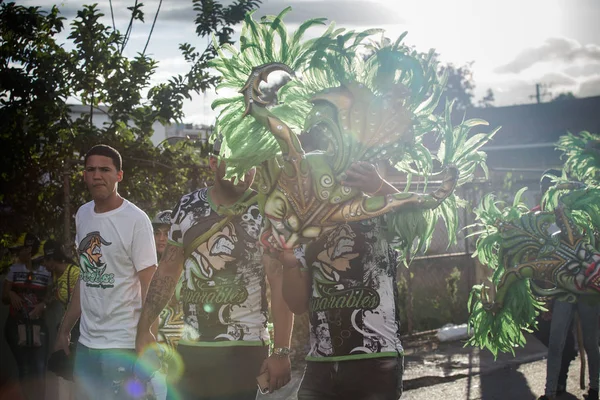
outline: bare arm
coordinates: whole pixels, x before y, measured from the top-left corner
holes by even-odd
[[[283,265],[282,296],[286,302],[289,308],[294,314],[298,315],[302,314],[308,310],[310,290],[310,272],[301,270],[302,266],[292,251],[286,251],[281,254],[280,259]]]
[[[59,328],[59,334],[69,334],[77,321],[81,315],[80,288],[80,280],[78,279],[76,283],[69,303]]]
[[[273,319],[274,329],[274,347],[289,347],[290,343],[294,317],[283,297],[283,269],[282,265],[278,260],[267,257],[265,264],[266,272],[271,292],[271,311]]]
[[[70,340],[70,332],[77,321],[81,316],[80,289],[80,278],[78,278],[65,313],[61,322],[55,343],[54,351],[63,350],[68,355],[70,352],[69,346]]]
[[[184,254],[184,248],[168,244],[161,259],[158,267],[149,285],[138,324],[137,331],[136,348],[140,351],[152,341],[153,336],[151,333],[152,326],[172,296],[183,268]]]
[[[282,265],[280,261],[265,255],[263,261],[270,288],[271,310],[274,328],[274,346],[276,349],[281,348],[288,348],[289,350],[293,323],[293,314],[289,309],[283,297],[282,290],[283,276]],[[268,372],[269,386],[269,391],[272,392],[277,390],[287,384],[291,378],[291,364],[288,354],[279,354],[275,353],[265,360],[261,368],[261,373]]]
[[[140,281],[141,287],[142,301],[142,305],[146,304],[145,303],[149,287],[156,270],[156,266],[154,265],[144,269],[138,272],[138,276]]]

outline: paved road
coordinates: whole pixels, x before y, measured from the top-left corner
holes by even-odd
[[[546,360],[542,360],[518,366],[507,367],[491,373],[464,378],[455,381],[407,391],[400,400],[420,400],[441,399],[464,400],[504,400],[508,399],[515,400],[524,400],[537,399],[543,392],[545,384],[545,374]],[[571,365],[569,376],[568,387],[569,394],[562,396],[560,400],[568,400],[583,399],[583,391],[579,389],[579,357]]]

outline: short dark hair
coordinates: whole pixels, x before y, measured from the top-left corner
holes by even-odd
[[[48,239],[44,244],[43,249],[44,253],[44,257],[53,260],[60,262],[72,262],[72,260],[67,256],[61,243],[52,239]]]
[[[108,157],[112,159],[117,171],[122,171],[122,159],[120,154],[117,150],[110,146],[102,144],[93,146],[85,155],[84,158],[84,166],[88,165],[87,164],[88,157],[95,155]]]

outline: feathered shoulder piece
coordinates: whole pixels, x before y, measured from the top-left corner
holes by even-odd
[[[600,185],[600,135],[598,134],[583,131],[576,135],[569,133],[560,137],[556,148],[564,153],[561,158],[565,160],[564,166],[564,170],[575,179],[586,183],[590,185]]]

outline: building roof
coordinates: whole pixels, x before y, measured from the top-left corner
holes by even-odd
[[[501,107],[475,108],[467,109],[466,118],[482,118],[489,122],[491,127],[503,126],[488,147],[546,143],[555,143],[560,136],[568,132],[577,133],[584,130],[600,134],[600,96],[595,97],[579,98],[536,104],[529,104]]]

